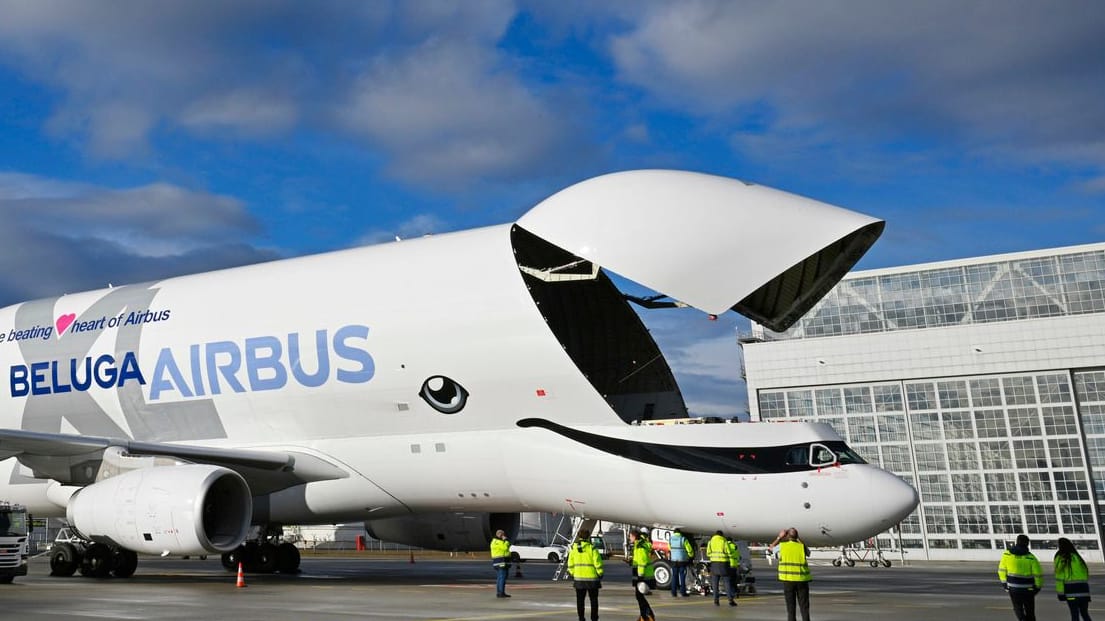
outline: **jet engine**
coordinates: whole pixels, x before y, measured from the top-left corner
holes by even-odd
[[[238,473],[228,469],[209,465],[189,464],[138,469],[96,482],[75,492],[67,504],[67,521],[83,538],[148,554],[201,554],[226,552],[235,549],[246,538],[252,515],[252,498],[248,485]]]
[[[487,551],[491,539],[497,530],[505,530],[509,539],[514,539],[520,527],[520,515],[516,513],[469,513],[450,512],[446,513],[430,513],[367,521],[365,527],[369,535],[379,540],[399,543],[429,549],[452,551]]]

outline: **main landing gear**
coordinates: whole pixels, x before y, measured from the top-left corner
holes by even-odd
[[[301,559],[299,550],[292,543],[279,541],[283,530],[279,527],[268,526],[263,530],[264,534],[248,540],[234,550],[222,554],[221,561],[226,571],[237,571],[240,562],[245,571],[256,573],[298,573]]]
[[[71,541],[65,542],[57,542],[52,546],[49,556],[51,575],[65,577],[72,576],[79,570],[83,577],[105,578],[111,575],[126,579],[134,574],[138,561],[137,554],[129,550],[96,542]]]

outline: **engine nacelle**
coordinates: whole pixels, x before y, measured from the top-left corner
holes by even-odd
[[[469,513],[450,512],[446,513],[430,513],[367,521],[365,527],[369,535],[377,539],[429,549],[451,551],[486,551],[493,534],[498,530],[504,530],[510,539],[514,539],[520,527],[520,515],[516,513]]]
[[[134,470],[94,483],[79,490],[68,500],[67,521],[85,539],[113,545],[148,554],[202,554],[227,552],[237,547],[247,535],[252,515],[252,498],[248,485],[240,475],[229,469],[208,465],[187,464]]]

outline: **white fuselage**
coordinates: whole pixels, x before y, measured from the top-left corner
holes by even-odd
[[[893,526],[916,506],[916,492],[894,476],[862,463],[788,473],[716,473],[658,465],[595,448],[543,427],[519,427],[519,420],[534,419],[632,444],[748,448],[840,440],[827,426],[798,424],[630,425],[581,370],[533,297],[516,261],[510,225],[505,225],[30,302],[0,310],[1,428],[221,447],[271,449],[313,455],[351,474],[345,478],[308,483],[268,495],[267,520],[283,523],[317,523],[379,518],[429,511],[556,511],[642,524],[676,525],[702,533],[720,528],[754,540],[770,539],[784,526],[796,526],[809,541],[850,542]],[[35,515],[62,515],[65,508],[48,499],[42,482],[11,459],[0,463],[0,498],[26,504]],[[443,391],[441,400],[460,399],[460,411],[445,414],[419,395],[429,379],[436,390],[442,377],[457,382],[464,393]]]

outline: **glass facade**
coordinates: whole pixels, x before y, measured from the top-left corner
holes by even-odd
[[[761,390],[757,396],[761,420],[800,419],[829,423],[863,458],[909,481],[921,494],[921,506],[900,526],[902,543],[907,548],[1001,550],[1020,533],[1029,534],[1037,548],[1051,547],[1060,535],[1071,539],[1081,549],[1100,549],[1099,508],[1105,504],[1105,370],[1072,373],[1063,372],[1027,373],[826,386],[781,390]],[[882,544],[896,544],[886,537]]]
[[[844,279],[802,319],[784,333],[767,332],[772,339],[810,338],[915,329],[1105,312],[1105,249],[1017,259],[870,276],[860,273]]]

